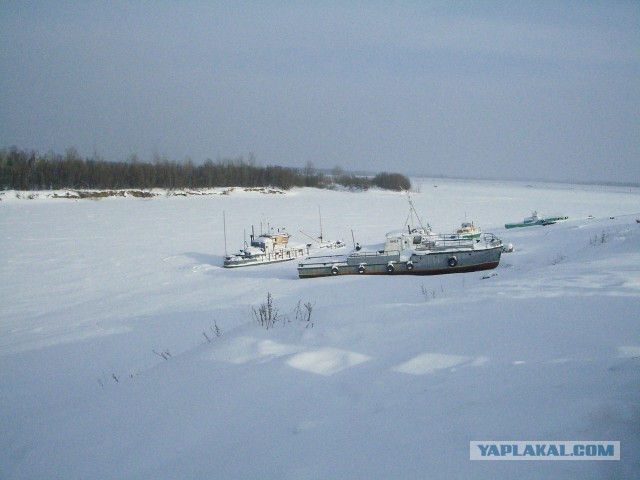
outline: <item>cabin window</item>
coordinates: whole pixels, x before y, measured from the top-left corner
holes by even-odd
[[[421,236],[414,236],[413,239],[413,243],[414,245],[418,245],[421,244]]]

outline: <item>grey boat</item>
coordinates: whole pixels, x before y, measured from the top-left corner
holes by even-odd
[[[478,271],[492,269],[498,266],[503,248],[503,242],[492,233],[483,233],[479,238],[452,238],[446,235],[436,235],[429,231],[409,228],[405,231],[397,231],[388,233],[384,244],[366,248],[358,245],[347,255],[318,255],[308,256],[298,264],[299,278],[309,278],[350,274],[379,274],[394,275],[398,274],[429,275]]]

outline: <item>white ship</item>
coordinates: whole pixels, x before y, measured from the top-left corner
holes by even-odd
[[[290,244],[289,240],[291,236],[284,228],[274,231],[256,236],[253,231],[253,226],[249,244],[245,243],[244,247],[237,254],[225,255],[223,266],[229,268],[255,265],[287,261],[302,257],[308,254],[308,247],[303,244]]]

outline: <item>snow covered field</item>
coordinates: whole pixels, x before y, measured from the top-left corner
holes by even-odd
[[[108,198],[99,200],[17,199],[13,191],[0,195],[0,479],[120,479],[124,478],[279,479],[518,479],[639,478],[640,466],[640,232],[640,188],[506,182],[414,179],[413,203],[436,232],[451,232],[467,219],[515,246],[494,271],[440,276],[352,276],[299,280],[294,262],[228,270],[221,268],[224,252],[223,215],[225,211],[228,253],[239,249],[252,224],[286,227],[297,241],[307,242],[300,229],[317,236],[319,206],[326,238],[377,244],[388,230],[402,228],[410,208],[403,194],[376,190],[360,193],[299,189],[278,195],[242,191],[207,197]],[[469,442],[473,440],[601,440],[621,442],[621,461],[469,461]],[[571,218],[553,226],[506,230],[503,223],[521,220],[534,209]],[[282,319],[271,330],[260,327],[251,314],[271,294]],[[312,308],[309,322],[295,311],[307,302]]]

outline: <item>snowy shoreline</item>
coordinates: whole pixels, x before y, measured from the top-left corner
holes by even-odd
[[[74,189],[52,190],[38,190],[26,191],[10,190],[0,191],[0,200],[31,200],[54,199],[86,199],[97,200],[107,198],[129,197],[140,198],[168,197],[179,196],[185,197],[194,196],[228,195],[234,192],[254,192],[266,194],[285,194],[284,190],[268,187],[228,187],[224,188],[182,189],[110,189],[106,190],[98,189]]]

